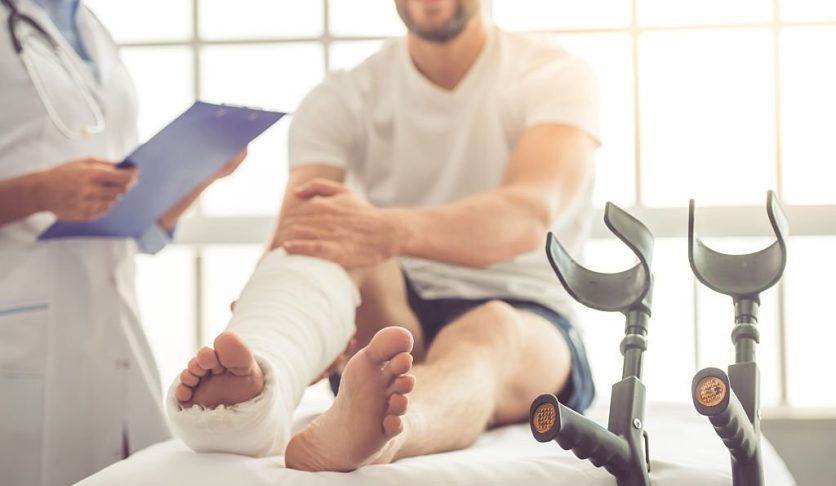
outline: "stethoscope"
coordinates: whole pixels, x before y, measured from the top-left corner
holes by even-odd
[[[76,63],[59,43],[33,18],[19,11],[13,0],[0,0],[9,9],[8,26],[13,47],[16,53],[21,60],[50,119],[62,135],[70,139],[79,139],[88,137],[102,132],[105,127],[105,117],[99,104],[91,93]],[[71,128],[60,115],[50,99],[45,84],[34,63],[15,29],[21,24],[27,24],[46,41],[54,54],[56,62],[67,75],[75,87],[91,116],[93,123],[83,124],[76,128]]]

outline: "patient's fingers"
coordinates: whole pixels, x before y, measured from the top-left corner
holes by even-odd
[[[338,258],[340,254],[340,245],[334,242],[302,240],[292,240],[284,242],[283,246],[287,253],[293,255],[303,255],[321,258],[339,262]]]
[[[348,188],[344,184],[327,179],[317,178],[296,187],[294,190],[294,195],[301,198],[306,199],[316,196],[331,196],[348,191]]]

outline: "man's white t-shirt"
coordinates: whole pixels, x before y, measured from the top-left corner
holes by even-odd
[[[327,164],[345,169],[348,183],[377,207],[433,207],[500,187],[512,151],[524,129],[541,124],[564,124],[580,128],[597,140],[599,136],[597,88],[593,74],[585,64],[562,49],[526,34],[508,33],[492,27],[486,46],[462,81],[451,92],[433,84],[418,71],[409,56],[405,37],[387,42],[381,50],[350,71],[336,71],[307,95],[292,120],[289,142],[290,167],[308,164]],[[402,266],[419,295],[425,298],[509,298],[536,302],[567,315],[571,310],[571,298],[564,291],[545,257],[545,233],[543,248],[484,269],[468,268],[411,257],[401,257]],[[577,254],[587,234],[593,177],[589,177],[574,204],[563,213],[553,230],[568,251]]]

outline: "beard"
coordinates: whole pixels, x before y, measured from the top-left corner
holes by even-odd
[[[471,19],[479,13],[480,9],[480,0],[463,0],[459,1],[454,14],[440,25],[427,28],[417,24],[410,14],[408,9],[404,0],[396,0],[396,7],[399,15],[409,31],[422,39],[427,41],[441,44],[446,43],[458,37],[468,24]]]

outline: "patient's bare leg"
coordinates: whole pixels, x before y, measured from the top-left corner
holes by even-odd
[[[406,374],[412,368],[412,357],[409,353],[413,345],[412,335],[402,327],[387,327],[375,334],[368,345],[350,359],[343,372],[340,392],[331,408],[312,422],[302,433],[296,435],[289,443],[285,456],[286,465],[291,468],[309,470],[349,471],[366,464],[390,461],[394,452],[394,438],[404,430],[401,417],[406,413],[408,404],[407,394],[412,391],[415,383],[413,376]]]
[[[559,391],[565,385],[570,369],[569,350],[561,334],[546,320],[529,312],[519,311],[497,300],[478,307],[443,329],[429,349],[426,363],[414,367],[415,387],[410,397],[409,411],[399,420],[403,432],[384,442],[379,438],[389,432],[386,427],[355,429],[351,426],[364,411],[348,408],[338,400],[322,418],[328,426],[317,421],[292,439],[286,452],[287,466],[307,470],[350,470],[371,462],[384,463],[399,458],[463,448],[471,444],[489,425],[525,421],[530,403],[539,393]],[[339,392],[351,398],[362,393],[359,382],[344,381]],[[371,452],[366,444],[382,444]]]

